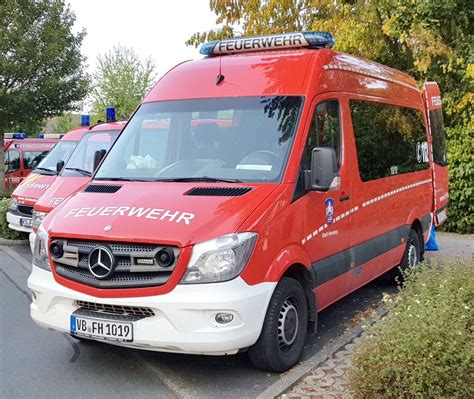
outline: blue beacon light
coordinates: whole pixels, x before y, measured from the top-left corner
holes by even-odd
[[[16,139],[26,139],[27,137],[26,133],[13,133],[13,138]]]
[[[115,108],[111,107],[110,108],[106,108],[106,122],[108,123],[117,121],[116,120],[116,112]]]
[[[86,126],[90,126],[90,115],[86,114],[82,115],[81,116],[81,126],[85,127]]]

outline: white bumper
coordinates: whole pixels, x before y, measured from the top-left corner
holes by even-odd
[[[254,344],[260,335],[267,307],[276,283],[264,283],[252,286],[247,285],[240,277],[225,283],[188,285],[178,285],[170,293],[156,296],[125,298],[99,298],[80,293],[60,285],[54,280],[52,273],[34,266],[28,281],[28,287],[33,291],[36,298],[31,305],[31,315],[34,321],[42,327],[63,332],[69,332],[71,315],[78,307],[75,301],[80,300],[104,304],[147,307],[153,309],[155,316],[144,318],[134,322],[134,342],[123,343],[109,341],[105,342],[142,349],[170,352],[217,355],[231,354]],[[217,312],[229,312],[234,314],[233,321],[225,325],[219,325],[214,319]]]
[[[32,227],[24,227],[20,221],[21,219],[26,220],[30,220],[30,222],[32,218],[27,216],[21,216],[10,213],[12,212],[7,212],[7,217],[8,227],[11,229],[22,232],[29,233],[32,231]]]
[[[32,231],[29,235],[29,241],[30,247],[32,254],[34,251],[34,246],[36,237],[36,233]]]

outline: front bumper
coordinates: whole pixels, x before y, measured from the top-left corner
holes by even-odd
[[[134,322],[134,341],[125,343],[110,341],[103,342],[141,349],[169,352],[214,355],[232,354],[255,343],[260,335],[268,304],[276,284],[271,282],[263,283],[252,286],[247,285],[240,277],[228,282],[210,284],[178,285],[170,293],[156,296],[125,298],[98,298],[80,293],[58,284],[54,279],[52,273],[34,266],[27,285],[33,292],[34,301],[31,305],[31,316],[36,323],[45,328],[69,333],[71,314],[78,309],[77,300],[113,305],[148,307],[153,309],[155,316],[144,318]],[[234,315],[233,321],[225,325],[219,325],[214,318],[218,312],[228,312]]]
[[[22,216],[14,214],[9,211],[8,213],[7,211],[7,217],[8,227],[11,229],[22,232],[29,233],[32,231],[31,222],[31,216]],[[27,227],[23,225],[22,224],[21,220],[29,220],[31,225]]]

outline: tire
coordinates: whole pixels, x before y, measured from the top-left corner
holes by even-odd
[[[283,277],[277,286],[273,294],[269,304],[260,336],[256,343],[249,350],[249,356],[251,361],[256,368],[270,371],[281,372],[287,371],[299,361],[303,350],[307,332],[308,324],[308,309],[306,297],[303,288],[299,282],[291,278]]]
[[[421,260],[421,250],[420,239],[418,234],[416,230],[411,229],[408,236],[406,248],[400,265],[394,268],[388,272],[388,278],[393,281],[394,280],[398,282],[403,282],[404,274],[403,272],[409,270],[415,270],[417,265]]]

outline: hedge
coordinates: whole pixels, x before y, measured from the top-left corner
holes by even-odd
[[[369,330],[369,334],[356,350],[352,359],[351,382],[357,398],[474,398],[474,368],[474,264],[456,263],[440,265],[422,265],[417,273],[408,274],[397,299],[388,303],[389,315],[378,322]]]
[[[8,205],[11,199],[7,197],[2,197],[4,198],[0,198],[0,237],[7,239],[25,239],[24,234],[14,230],[11,230],[8,226],[6,216],[8,209]]]

